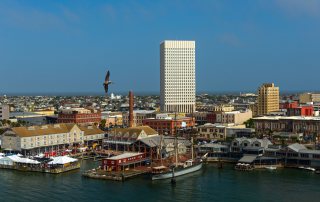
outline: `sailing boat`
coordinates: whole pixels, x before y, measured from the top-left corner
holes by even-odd
[[[183,163],[179,163],[178,160],[178,145],[177,134],[175,130],[175,148],[174,146],[175,152],[175,164],[171,165],[169,170],[166,166],[161,166],[153,168],[152,179],[153,180],[173,179],[177,177],[195,172],[200,170],[201,169],[203,164],[202,159],[194,159],[193,142],[193,137],[191,138],[192,146],[191,150],[192,152],[192,158],[188,160]],[[175,125],[176,123],[176,112],[175,114]]]

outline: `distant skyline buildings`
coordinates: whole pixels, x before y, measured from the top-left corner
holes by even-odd
[[[261,85],[258,90],[258,114],[256,115],[267,115],[271,112],[278,112],[279,110],[279,105],[280,99],[279,95],[280,95],[279,87],[277,87],[273,84],[275,83],[265,83]]]
[[[195,75],[196,68],[195,53],[195,41],[175,40],[164,40],[160,45],[160,105],[161,111],[168,112],[176,112],[193,113],[195,110],[196,82]]]

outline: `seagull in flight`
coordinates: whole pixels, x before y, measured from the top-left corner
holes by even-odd
[[[105,91],[105,93],[108,93],[108,90],[109,84],[113,84],[112,80],[111,82],[110,79],[110,71],[108,70],[106,75],[105,80],[103,84]]]

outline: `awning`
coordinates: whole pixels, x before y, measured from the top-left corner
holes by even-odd
[[[256,155],[247,155],[245,156],[244,156],[237,162],[242,163],[249,163],[249,164],[253,162],[257,157]]]

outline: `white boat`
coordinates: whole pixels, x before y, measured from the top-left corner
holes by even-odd
[[[269,170],[276,170],[278,168],[274,166],[266,166],[265,168]]]
[[[308,167],[300,166],[299,169],[309,170],[310,171],[314,171],[312,172],[316,171],[316,169],[311,167]]]
[[[196,162],[191,160],[187,160],[183,166],[178,166],[174,168],[163,172],[157,173],[152,175],[152,180],[160,180],[169,179],[180,176],[192,173],[200,170],[201,169],[203,164],[202,161]],[[161,167],[164,168],[166,167]]]

